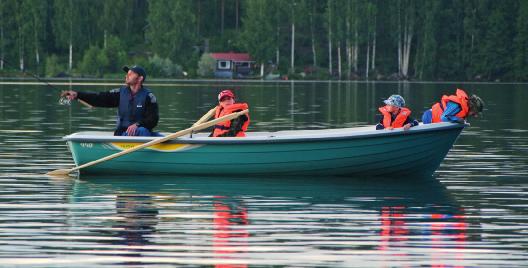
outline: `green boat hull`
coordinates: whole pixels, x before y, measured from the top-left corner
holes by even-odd
[[[308,175],[340,176],[361,175],[372,176],[394,174],[432,175],[445,157],[464,127],[459,124],[443,123],[439,124],[418,126],[408,131],[399,130],[389,131],[373,131],[369,128],[305,131],[292,131],[248,134],[247,138],[213,138],[197,135],[193,137],[179,138],[156,147],[150,147],[95,165],[81,169],[81,173],[92,174],[146,174],[201,175]],[[65,137],[77,166],[96,160],[153,139],[145,137],[116,137],[87,133],[77,133]]]

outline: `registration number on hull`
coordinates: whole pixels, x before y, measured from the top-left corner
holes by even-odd
[[[91,148],[93,147],[93,143],[80,143],[80,146],[84,148]]]

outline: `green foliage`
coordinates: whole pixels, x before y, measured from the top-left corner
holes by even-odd
[[[217,36],[213,36],[209,41],[209,50],[214,52],[219,51],[243,51],[243,46],[240,42],[239,36],[239,32],[232,30],[224,30],[224,34]]]
[[[232,51],[249,52],[258,65],[273,62],[282,74],[292,72],[290,77],[302,78],[321,77],[331,69],[336,73],[340,48],[342,72],[352,71],[351,77],[365,79],[368,50],[371,62],[375,52],[375,70],[370,70],[370,76],[391,77],[402,68],[399,52],[405,30],[412,35],[408,71],[409,79],[444,80],[475,80],[528,81],[528,5],[526,0],[424,0],[243,0],[221,1],[157,0],[91,0],[0,0],[0,56],[13,64],[10,69],[23,69],[51,75],[70,70],[69,62],[71,46],[72,68],[81,75],[104,76],[115,74],[122,75],[120,67],[126,63],[135,62],[142,65],[155,77],[179,77],[183,69],[191,75],[211,73],[203,53]],[[318,71],[306,76],[297,76],[308,66],[317,66]],[[290,70],[292,51],[294,58],[294,68]],[[295,25],[295,39],[292,41],[292,25]]]
[[[103,77],[107,73],[112,73],[121,72],[121,68],[126,61],[126,54],[122,47],[121,43],[119,39],[111,36],[107,39],[107,48],[102,48],[98,46],[91,46],[86,50],[78,68],[82,73],[98,77]]]
[[[121,72],[123,66],[127,61],[126,57],[126,53],[124,49],[120,39],[114,36],[107,37],[107,46],[103,50],[104,55],[109,63],[104,66],[106,72]]]
[[[148,63],[149,68],[147,72],[150,76],[157,77],[167,77],[174,78],[181,77],[183,72],[182,68],[180,65],[173,63],[170,59],[166,58],[162,58],[157,55],[153,55],[155,56],[149,58]]]
[[[216,68],[216,60],[208,53],[203,53],[198,64],[198,68],[197,72],[199,76],[204,77],[212,77]]]
[[[148,17],[149,27],[146,33],[149,43],[153,52],[169,59],[184,66],[195,65],[195,62],[191,63],[191,59],[193,59],[193,55],[196,51],[196,28],[194,12],[192,12],[192,1],[182,0],[155,0],[150,2]]]
[[[433,39],[429,42],[430,47],[429,51],[433,51],[437,55],[442,55],[439,57],[435,57],[434,62],[430,63],[436,68],[427,70],[428,77],[449,78],[457,80],[461,80],[464,79],[464,74],[462,58],[463,47],[461,42],[463,37],[463,15],[464,10],[456,6],[456,4],[447,4],[444,2],[438,2],[434,7],[434,14],[433,20],[434,26],[429,29],[434,35],[434,40],[453,40],[450,42],[443,42],[432,44]],[[445,25],[446,27],[439,28],[439,25]]]
[[[493,1],[487,23],[487,30],[485,36],[486,41],[482,47],[482,55],[484,59],[482,68],[488,80],[494,80],[504,76],[511,71],[513,59],[511,53],[513,50],[512,44],[514,35],[512,29],[514,29],[514,22],[511,18],[510,14],[514,12],[515,8],[510,1]]]
[[[45,75],[47,76],[54,77],[66,71],[66,67],[65,66],[60,64],[59,58],[57,55],[53,54],[47,56],[45,62]]]
[[[314,80],[327,80],[332,79],[327,70],[322,68],[313,67],[309,67],[304,70],[305,78],[304,76],[305,79]],[[291,75],[288,79],[292,79]]]
[[[437,38],[435,31],[439,25],[440,5],[440,1],[426,1],[419,9],[418,15],[419,15],[422,22],[423,22],[418,29],[418,37],[417,35],[418,43],[416,57],[416,64],[415,68],[418,79],[432,80],[435,76],[437,65],[437,48],[438,44],[436,40]]]
[[[274,6],[271,2],[263,0],[254,0],[246,2],[245,16],[243,18],[244,27],[241,36],[241,44],[253,57],[257,63],[264,63],[273,59],[278,40],[276,38],[276,32],[277,27],[274,25],[272,20],[274,12],[278,12],[279,5]]]
[[[514,43],[515,48],[514,52],[514,74],[516,79],[523,81],[528,81],[528,1],[521,1],[520,6],[518,10],[518,15],[516,24],[517,34]]]
[[[91,46],[86,51],[82,60],[80,64],[79,69],[82,73],[94,75],[98,77],[102,77],[104,73],[105,68],[109,65],[109,60],[104,50],[96,46]]]

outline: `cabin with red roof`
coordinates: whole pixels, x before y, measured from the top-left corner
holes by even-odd
[[[211,53],[211,55],[216,61],[216,66],[214,74],[216,78],[242,78],[249,75],[251,71],[251,66],[254,62],[248,53],[242,53],[229,52],[225,53]]]

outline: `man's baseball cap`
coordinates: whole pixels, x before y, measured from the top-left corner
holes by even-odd
[[[147,75],[145,69],[140,66],[135,65],[131,67],[125,66],[122,68],[124,72],[128,73],[129,69],[130,70],[136,73],[140,76],[142,76],[144,77],[143,81],[145,81],[147,77]]]

